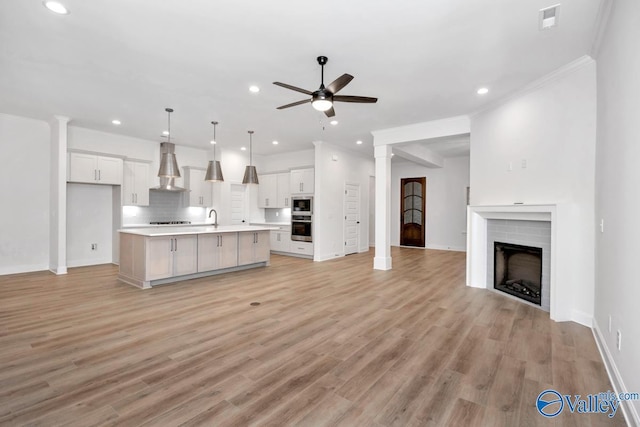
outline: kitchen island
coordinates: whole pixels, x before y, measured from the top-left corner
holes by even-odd
[[[118,278],[122,281],[140,288],[147,289],[155,285],[170,283],[212,275],[270,265],[270,232],[275,227],[263,226],[166,226],[164,227],[128,228],[119,230],[120,236],[120,270]]]

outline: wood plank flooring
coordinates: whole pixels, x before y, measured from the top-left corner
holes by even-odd
[[[318,263],[291,257],[273,256],[269,267],[140,290],[116,281],[117,267],[110,265],[70,269],[66,277],[44,272],[0,277],[0,426],[141,426],[239,426],[254,425],[277,426],[535,426],[540,425],[601,426],[625,425],[620,410],[612,420],[603,415],[562,414],[553,420],[544,419],[535,409],[536,396],[547,388],[584,395],[612,389],[590,330],[574,323],[554,323],[545,312],[489,291],[465,287],[465,253],[393,248],[393,271],[373,271],[373,252]]]

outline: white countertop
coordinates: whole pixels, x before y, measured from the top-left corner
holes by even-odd
[[[215,227],[211,226],[177,225],[179,226],[166,226],[135,228],[124,228],[117,231],[124,233],[133,234],[151,237],[158,236],[181,235],[197,234],[220,233],[248,232],[257,231],[267,231],[276,230],[279,228],[267,226],[227,225],[223,225]]]
[[[258,225],[263,226],[261,225],[274,226],[289,226],[291,225],[291,221],[272,222],[266,221],[251,221],[250,225]]]
[[[122,229],[139,228],[143,228],[166,227],[180,227],[203,226],[211,226],[212,222],[194,222],[190,224],[152,224],[146,223],[134,224],[130,224],[122,225]]]

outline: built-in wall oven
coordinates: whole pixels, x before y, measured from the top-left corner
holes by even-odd
[[[296,241],[312,242],[312,230],[313,226],[312,222],[313,214],[313,197],[292,197],[291,228],[291,240]]]

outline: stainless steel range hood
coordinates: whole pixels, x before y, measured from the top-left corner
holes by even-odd
[[[175,147],[174,143],[164,142],[160,144],[160,165],[158,174],[160,182],[159,186],[150,188],[150,190],[155,191],[178,192],[182,192],[191,191],[175,185],[175,178],[181,176],[175,155]]]

